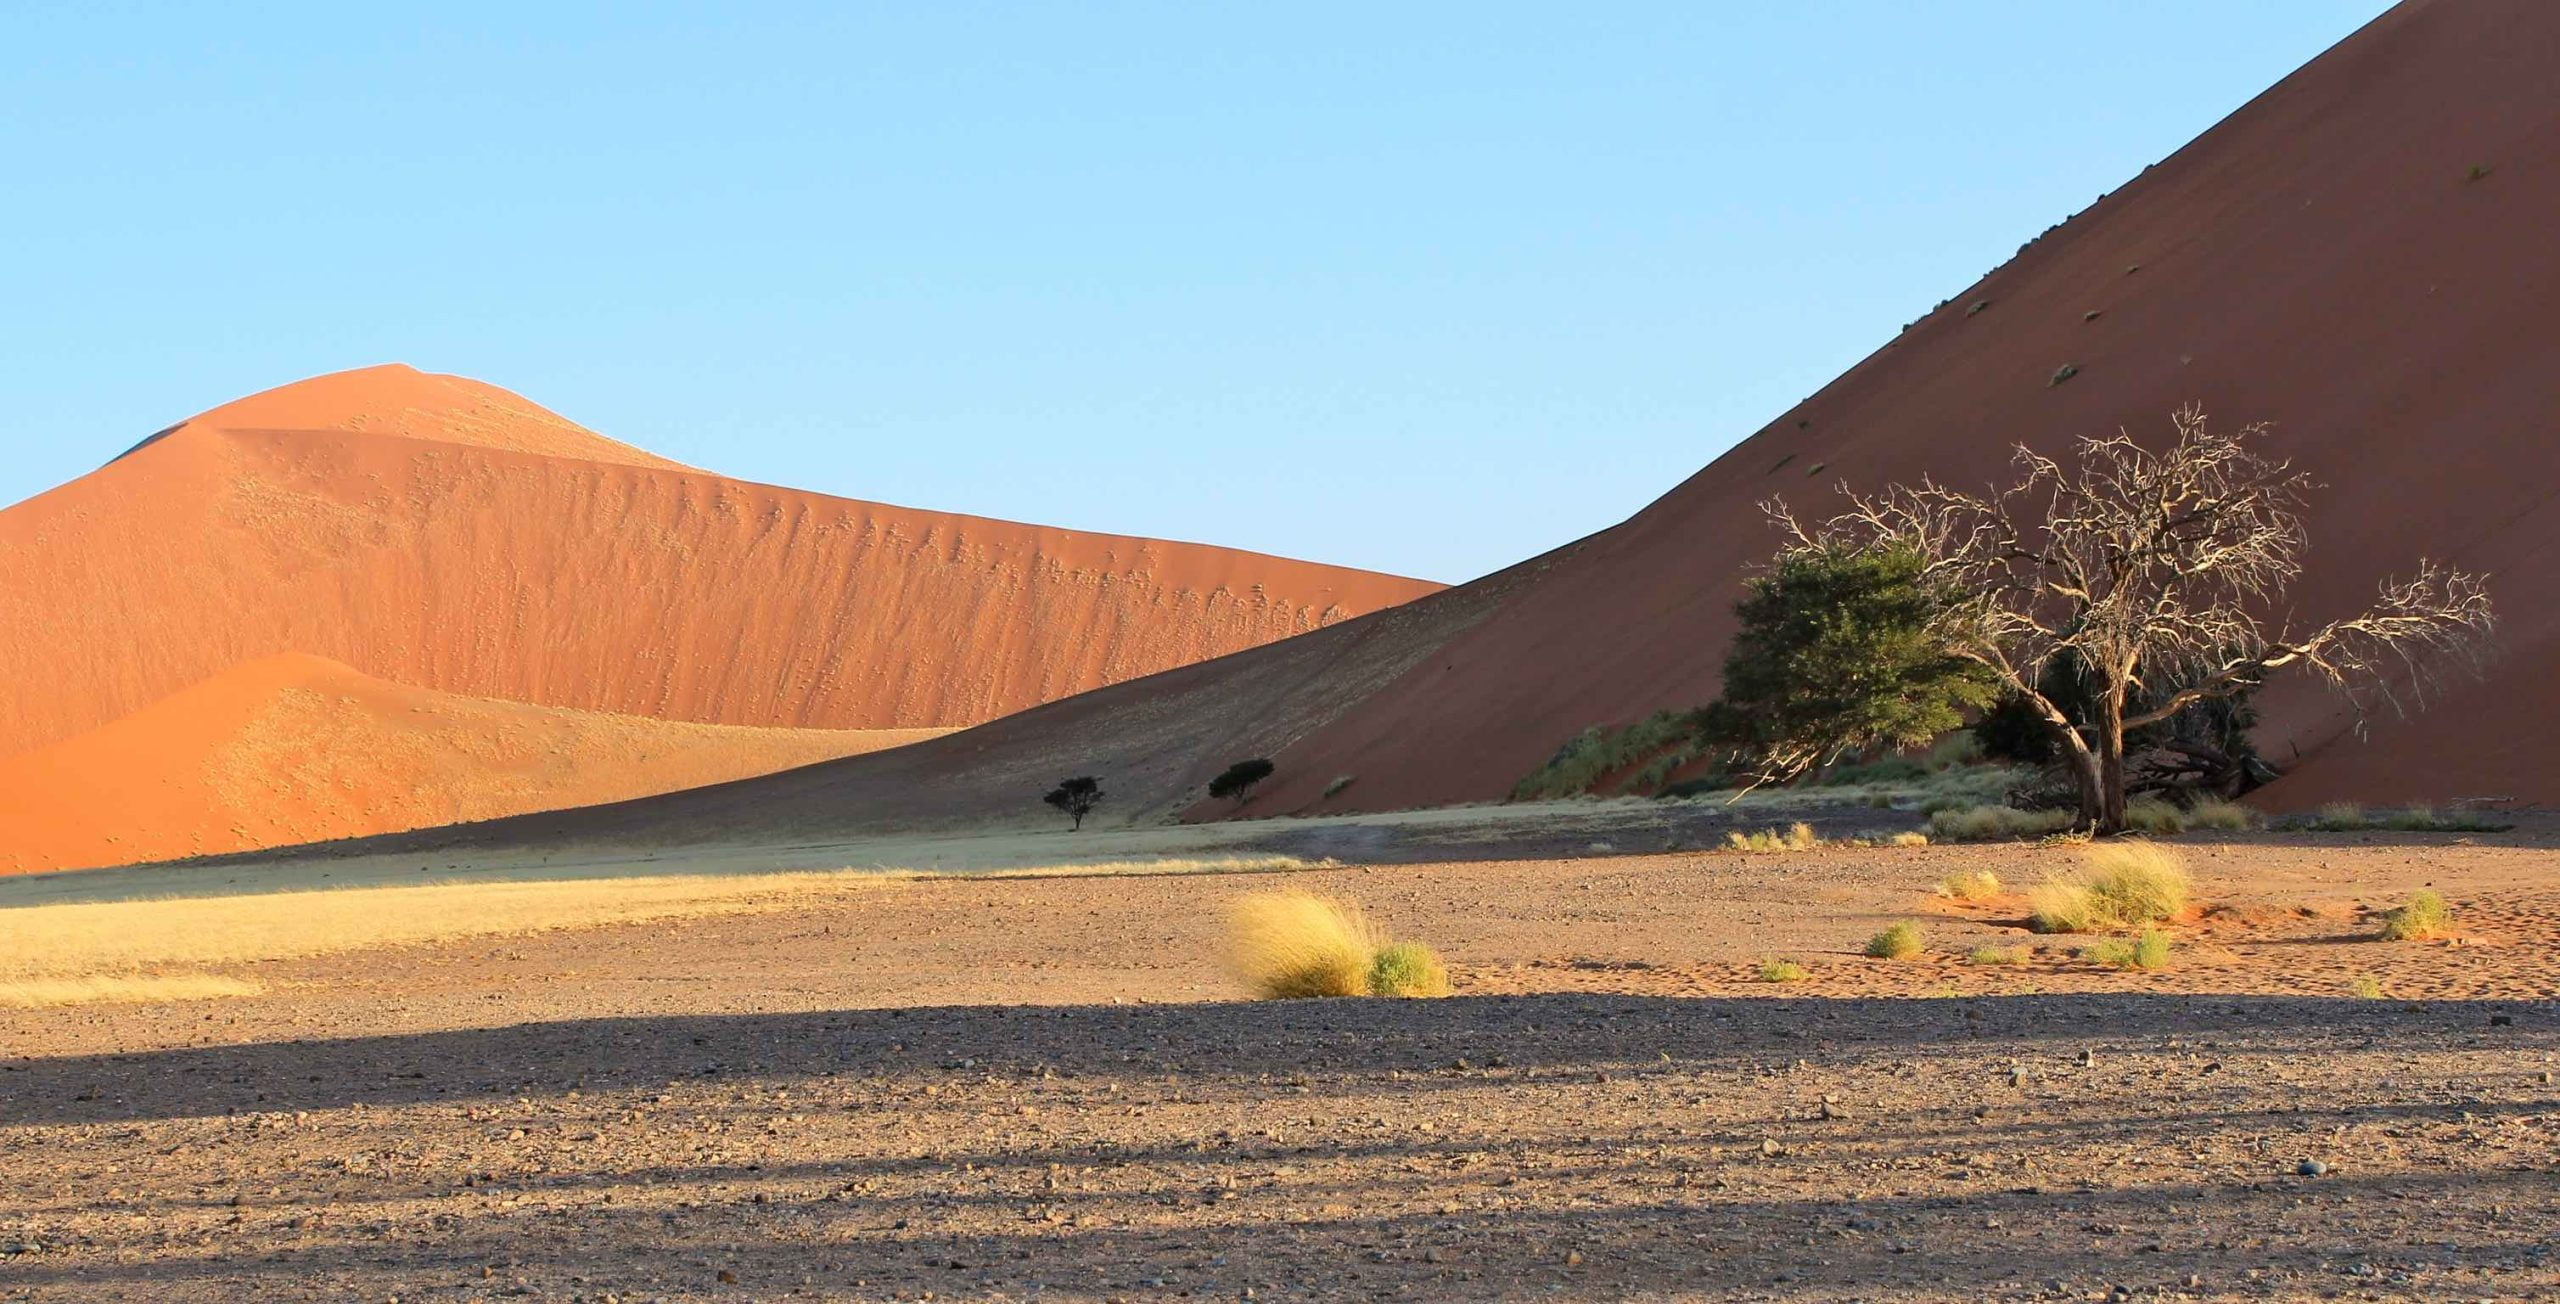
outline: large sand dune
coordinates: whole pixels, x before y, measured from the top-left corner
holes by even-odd
[[[1810,510],[1842,480],[1869,488],[1931,476],[1969,486],[2002,476],[2014,441],[2060,451],[2072,437],[2126,430],[2158,439],[2174,406],[2200,400],[2223,422],[2274,421],[2274,444],[2326,483],[2307,516],[2314,546],[2292,610],[2312,622],[2364,603],[2378,578],[2428,557],[2492,573],[2504,647],[2489,675],[2359,739],[2341,704],[2298,683],[2262,694],[2261,747],[2292,774],[2265,794],[2274,803],[2505,796],[2549,804],[2560,790],[2560,508],[2553,424],[2560,416],[2560,245],[2550,234],[2560,183],[2560,7],[2527,0],[2417,0],[2394,10],[2029,247],[1624,524],[1486,579],[1389,612],[1245,654],[1079,697],[932,744],[649,803],[464,834],[467,838],[677,837],[698,820],[798,837],[1036,812],[1024,792],[1053,773],[1098,772],[1117,785],[1113,819],[1190,807],[1219,767],[1241,756],[1275,755],[1280,770],[1250,811],[1373,808],[1496,799],[1578,730],[1712,699],[1741,578],[1775,543],[1756,504],[1778,494]],[[2144,88],[2092,85],[2090,94],[2140,95]]]
[[[16,768],[62,796],[72,775],[103,785],[84,810],[123,799],[113,766],[81,771],[74,758],[166,752],[171,767],[252,744],[220,730],[154,742],[144,732],[194,715],[152,705],[211,681],[235,703],[271,699],[268,672],[233,672],[284,654],[327,659],[388,687],[641,720],[783,730],[936,730],[967,725],[1060,697],[1307,631],[1432,591],[1429,583],[1191,544],[1083,533],[866,503],[725,479],[618,444],[494,387],[392,365],[322,377],[237,401],[160,433],[91,475],[0,513],[0,664],[10,669],[0,721],[0,758],[64,745]],[[293,783],[215,801],[195,786],[194,823],[141,801],[124,808],[116,848],[151,855],[366,833],[651,792],[864,750],[864,739],[785,742],[750,766],[738,734],[691,770],[630,759],[581,726],[583,771],[573,783],[530,783],[501,765],[478,792],[458,769],[420,777],[414,799],[374,805],[370,821]],[[77,827],[47,826],[30,807],[0,828],[0,855],[43,864],[96,844]],[[374,736],[380,713],[310,722],[325,736]],[[447,738],[427,750],[447,760],[502,746],[485,733]],[[675,733],[632,726],[633,747],[672,746]],[[375,757],[385,792],[403,786],[396,765]],[[465,710],[450,719],[477,731],[488,720]]]
[[[726,781],[935,737],[938,730],[815,730],[706,725],[464,697],[386,683],[324,659],[288,654],[243,664],[97,730],[0,760],[0,874],[191,857],[485,819],[527,811],[591,804]]]

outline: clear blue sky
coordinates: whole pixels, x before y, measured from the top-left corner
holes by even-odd
[[[235,396],[317,372],[394,360],[497,382],[619,439],[725,473],[843,495],[1085,528],[1191,539],[1459,581],[1621,520],[2064,216],[2139,171],[2386,7],[2382,0],[1944,0],[1940,3],[809,5],[147,5],[19,2],[0,26],[0,503],[82,474],[157,427]]]

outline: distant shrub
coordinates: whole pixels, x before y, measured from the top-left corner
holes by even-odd
[[[1944,842],[1976,842],[2041,836],[2068,828],[2073,822],[2073,815],[2064,811],[2021,811],[2005,806],[1973,805],[1940,810],[1931,814],[1928,832],[1932,840]]]
[[[1803,964],[1791,959],[1777,958],[1763,961],[1759,966],[1758,975],[1760,981],[1770,983],[1788,983],[1807,981],[1811,976],[1810,972]]]
[[[2385,994],[2381,984],[2376,978],[2370,975],[2358,975],[2350,981],[2348,989],[2351,996],[2362,999],[2382,999]]]
[[[1989,870],[1972,870],[1953,873],[1941,880],[1937,890],[1940,896],[1963,902],[1978,902],[1998,896],[2003,888],[1998,876]]]
[[[2428,940],[2445,935],[2451,928],[2451,909],[2442,896],[2431,889],[2420,889],[2410,894],[2406,903],[2383,914],[2380,938],[2387,941]]]
[[[1897,847],[1922,847],[1930,844],[1930,837],[1924,832],[1906,830],[1891,834],[1886,840],[1886,845]]]
[[[1208,795],[1214,799],[1227,798],[1239,809],[1250,797],[1252,790],[1274,772],[1275,764],[1267,758],[1255,758],[1235,762],[1213,779],[1208,786]]]
[[[2026,964],[2030,954],[2025,946],[2007,946],[1984,945],[1974,948],[1966,957],[1968,964],[1978,966],[2018,966]]]
[[[2048,387],[2056,387],[2077,375],[2079,371],[2076,365],[2066,364],[2057,369],[2048,380]]]
[[[1043,801],[1071,817],[1072,822],[1071,831],[1080,831],[1082,820],[1103,801],[1103,792],[1099,780],[1091,776],[1080,776],[1065,779],[1043,797]]]
[[[1892,925],[1871,937],[1865,948],[1865,954],[1874,959],[1905,960],[1919,955],[1924,949],[1925,941],[1922,931],[1917,924],[1905,920]]]
[[[1452,989],[1445,966],[1437,954],[1427,946],[1411,942],[1394,942],[1380,948],[1373,958],[1368,977],[1368,991],[1372,996],[1418,998],[1448,996]]]
[[[1337,776],[1328,783],[1321,794],[1324,798],[1329,799],[1339,794],[1354,783],[1356,776],[1347,774]]]
[[[2403,832],[2459,832],[2466,833],[2505,832],[2514,825],[2459,816],[2449,817],[2440,815],[2430,806],[2419,804],[2377,817],[2353,802],[2332,802],[2324,805],[2308,817],[2296,817],[2280,826],[2291,829],[2324,832],[2354,832],[2384,829]]]
[[[1650,762],[1615,786],[1620,790],[1659,788],[1670,773],[1700,754],[1695,713],[1664,710],[1623,727],[1590,726],[1565,743],[1539,769],[1516,783],[1511,795],[1517,801],[1592,794],[1605,779],[1644,762]]]

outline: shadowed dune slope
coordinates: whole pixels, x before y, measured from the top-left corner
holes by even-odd
[[[188,857],[422,827],[671,791],[918,741],[938,731],[793,730],[692,724],[469,698],[388,684],[324,659],[288,654],[242,665],[77,738],[0,760],[0,874]]]
[[[2275,804],[2498,795],[2560,801],[2560,508],[2553,473],[2560,436],[2560,244],[2549,236],[2560,187],[2560,7],[2523,0],[2413,0],[2349,38],[2178,152],[2052,231],[1627,522],[1520,567],[1377,616],[1229,658],[1089,694],[915,748],[632,805],[440,836],[485,841],[674,837],[697,825],[798,837],[995,816],[1036,817],[1037,786],[1066,772],[1105,775],[1114,819],[1184,808],[1210,818],[1199,787],[1229,760],[1268,753],[1280,767],[1249,813],[1495,800],[1579,729],[1712,699],[1741,578],[1774,545],[1756,504],[1775,495],[1816,510],[1840,480],[1871,488],[1928,476],[1972,486],[2003,476],[2013,442],[2060,452],[2072,437],[2126,429],[2157,439],[2175,405],[2199,400],[2223,422],[2274,421],[2273,445],[2327,482],[2310,510],[2311,570],[2292,606],[2303,623],[2346,612],[2422,555],[2489,572],[2504,621],[2502,654],[2485,681],[2456,687],[2411,719],[2378,718],[2361,741],[2339,703],[2297,681],[2262,694],[2261,746],[2292,774],[2267,793]]]
[[[230,404],[156,437],[94,474],[0,513],[0,659],[15,680],[0,725],[0,756],[70,738],[245,662],[287,652],[324,657],[398,685],[563,708],[700,723],[838,729],[951,727],[1308,630],[1433,591],[1433,584],[1198,545],[1082,533],[853,501],[719,478],[631,450],[491,387],[393,366],[318,378]]]

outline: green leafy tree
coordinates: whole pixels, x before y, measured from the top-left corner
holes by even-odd
[[[1724,666],[1723,694],[1699,713],[1700,732],[1709,743],[1733,750],[1739,771],[1760,783],[1783,782],[1849,755],[1880,746],[1913,748],[1963,724],[1965,709],[1986,706],[1997,696],[1998,682],[1983,666],[1948,651],[1936,629],[1951,597],[1932,589],[1925,557],[1909,548],[1862,549],[1801,540],[1780,551],[1735,607],[1740,624]]]
[[[1274,772],[1276,766],[1270,759],[1256,758],[1236,762],[1212,780],[1208,787],[1208,794],[1213,798],[1228,798],[1239,809],[1250,797],[1252,790]]]
[[[1073,821],[1071,831],[1079,831],[1084,818],[1103,801],[1103,793],[1099,780],[1091,775],[1066,778],[1044,796],[1043,801],[1070,816]]]

